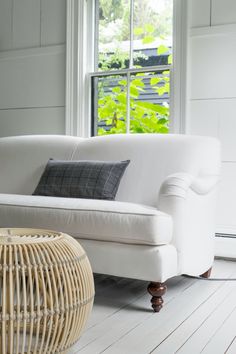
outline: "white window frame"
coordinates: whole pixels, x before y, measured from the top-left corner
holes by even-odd
[[[66,100],[65,119],[66,125],[65,130],[67,135],[86,137],[91,136],[91,82],[89,74],[94,71],[94,43],[95,23],[94,12],[95,0],[67,0],[67,23],[66,46]],[[173,65],[171,71],[170,116],[170,133],[186,133],[187,129],[186,125],[187,79],[187,46],[188,34],[187,11],[187,0],[174,0],[173,13]]]

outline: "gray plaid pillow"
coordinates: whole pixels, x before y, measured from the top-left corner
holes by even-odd
[[[50,159],[33,194],[35,195],[63,197],[78,198],[99,199],[114,200],[119,186],[120,181],[128,164],[129,164],[130,160],[118,162],[96,161],[66,161]]]

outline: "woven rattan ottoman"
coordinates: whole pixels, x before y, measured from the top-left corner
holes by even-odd
[[[46,230],[26,229],[12,229],[0,229],[0,354],[42,353],[46,354],[63,353],[77,341],[91,311],[94,297],[94,285],[92,271],[87,257],[83,249],[76,240],[66,234]]]

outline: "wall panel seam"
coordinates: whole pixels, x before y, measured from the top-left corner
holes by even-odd
[[[19,110],[36,109],[42,109],[59,108],[63,108],[66,106],[64,105],[54,105],[52,106],[30,106],[22,107],[6,108],[0,108],[0,111],[6,111],[15,110]]]
[[[61,45],[57,45],[38,47],[12,50],[4,51],[0,52],[0,60],[4,60],[15,59],[25,57],[35,56],[44,55],[49,55],[65,53],[65,45],[63,44]]]

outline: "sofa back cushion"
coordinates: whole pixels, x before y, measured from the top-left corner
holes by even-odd
[[[50,157],[67,160],[71,158],[72,154],[80,139],[71,137],[46,135],[44,136],[26,136],[1,138],[0,141],[0,193],[25,194],[32,194],[36,187],[47,163]]]
[[[117,135],[97,137],[87,139],[62,136],[28,136],[4,138],[0,138],[0,193],[32,194],[38,183],[47,163],[50,158],[64,160],[84,160],[117,161],[130,160],[130,163],[122,179],[115,200],[145,204],[156,207],[160,187],[163,181],[168,175],[178,172],[186,172],[195,176],[210,175],[218,175],[220,167],[220,145],[217,139],[212,138],[182,135],[142,134],[130,134],[128,135]]]
[[[152,206],[156,206],[160,187],[165,178],[169,175],[178,172],[184,172],[193,174],[194,176],[205,175],[218,175],[220,167],[220,145],[218,140],[214,138],[182,135],[142,134],[131,134],[127,135],[119,135],[105,136],[86,139],[80,143],[72,158],[75,160],[102,160],[130,160],[130,163],[122,180],[115,200],[140,203]]]

